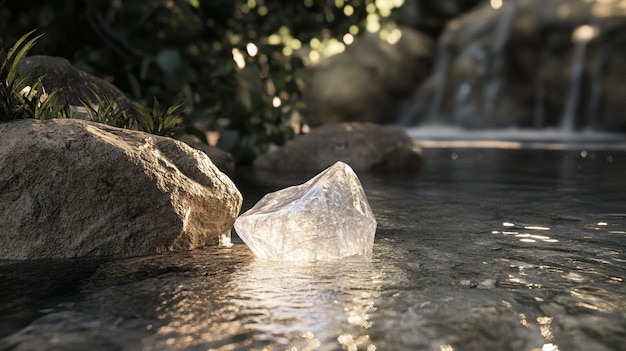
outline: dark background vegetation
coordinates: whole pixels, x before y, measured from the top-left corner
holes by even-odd
[[[306,47],[313,38],[339,40],[355,26],[363,34],[367,15],[379,11],[381,0],[209,0],[125,0],[26,1],[6,0],[0,3],[0,39],[4,48],[10,47],[19,37],[32,30],[44,35],[30,53],[65,57],[78,68],[110,81],[134,99],[148,105],[156,98],[165,106],[183,101],[185,108],[184,124],[202,132],[211,130],[219,133],[219,147],[232,153],[239,162],[246,162],[265,151],[270,143],[281,144],[294,134],[293,112],[305,107],[301,100],[308,73],[302,58],[297,53],[299,46]],[[408,0],[399,2],[391,0],[382,2],[404,4],[380,21],[392,21],[419,29],[437,37],[447,19],[454,17],[476,5],[480,0]],[[243,54],[245,68],[238,67],[233,58],[233,49]],[[247,53],[246,46],[252,42],[259,50],[254,56]],[[348,16],[344,8],[350,6],[355,10]],[[305,119],[297,123],[312,122]]]

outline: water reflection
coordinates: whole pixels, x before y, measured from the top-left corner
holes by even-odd
[[[511,222],[503,222],[502,225],[506,230],[493,230],[491,234],[501,234],[507,236],[512,236],[519,239],[520,242],[531,243],[535,243],[538,241],[546,243],[554,243],[558,242],[558,239],[552,238],[550,236],[543,234],[536,234],[539,232],[549,231],[551,229],[547,226],[539,225],[526,225],[518,226]]]
[[[374,300],[380,295],[381,279],[370,260],[361,256],[332,262],[292,262],[288,263],[257,260],[238,272],[234,280],[236,288],[231,297],[243,319],[242,324],[259,340],[273,341],[279,348],[305,350],[343,349],[350,350],[364,349],[371,350],[376,349],[369,337],[367,330],[372,326],[368,316],[375,311]]]

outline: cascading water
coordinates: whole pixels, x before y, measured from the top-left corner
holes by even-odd
[[[594,2],[579,2],[562,0],[549,3],[529,0],[524,2],[506,1],[499,8],[483,7],[468,16],[451,22],[439,39],[433,72],[430,79],[420,87],[400,120],[405,125],[446,125],[475,129],[499,129],[509,127],[558,130],[563,134],[589,129],[614,131],[622,129],[625,124],[614,117],[610,122],[606,116],[608,103],[610,112],[620,110],[621,99],[615,97],[618,93],[606,86],[608,76],[615,75],[618,64],[612,63],[620,51],[613,48],[624,40],[614,34],[626,25],[626,16],[599,14]],[[608,92],[614,94],[610,100],[605,97]]]
[[[483,112],[486,119],[491,119],[495,113],[495,108],[496,104],[502,84],[502,73],[504,65],[504,49],[510,35],[511,28],[517,7],[516,1],[507,2],[499,11],[504,11],[496,28],[496,36],[491,49],[493,60],[485,78],[485,82],[483,94]]]
[[[576,44],[572,58],[572,64],[571,81],[565,101],[561,119],[560,127],[565,131],[570,131],[574,130],[581,92],[587,46],[590,41],[597,36],[598,32],[597,28],[589,25],[582,25],[575,30],[572,35],[572,41]]]

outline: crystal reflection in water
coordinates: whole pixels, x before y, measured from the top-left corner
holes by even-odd
[[[368,329],[371,325],[369,315],[375,311],[374,300],[380,295],[381,281],[368,258],[355,257],[332,262],[275,262],[256,260],[240,271],[235,280],[238,291],[233,293],[232,302],[239,306],[243,325],[253,333],[256,340],[265,341],[270,345],[281,348],[304,350],[347,349],[375,350],[368,334]]]

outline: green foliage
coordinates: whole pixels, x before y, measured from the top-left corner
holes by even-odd
[[[107,96],[94,91],[93,92],[94,99],[87,99],[82,102],[87,114],[88,119],[92,121],[118,127],[128,129],[136,129],[137,123],[130,113],[125,109],[120,107]]]
[[[132,108],[122,108],[116,103],[106,96],[95,91],[91,93],[96,97],[95,100],[89,100],[83,101],[83,105],[86,110],[88,119],[97,122],[121,128],[138,130],[157,135],[171,137],[175,137],[181,128],[182,110],[182,103],[175,104],[163,110],[156,96],[153,101],[153,107],[150,109],[141,104],[134,102]]]
[[[163,110],[156,97],[154,97],[152,109],[149,109],[142,105],[137,103],[134,104],[134,114],[140,129],[149,133],[164,136],[175,137],[181,126],[180,122],[183,110],[182,101]]]
[[[31,118],[43,120],[55,118],[72,118],[72,112],[67,104],[64,105],[59,102],[57,98],[57,91],[54,91],[49,94],[45,92],[40,80],[38,79],[28,91],[24,90],[22,104],[16,106],[17,110],[24,116],[19,118]]]
[[[60,7],[42,0],[34,0],[26,4],[12,2],[0,10],[7,21],[0,24],[0,32],[6,36],[36,27],[47,34],[36,49],[42,54],[67,57],[77,67],[93,74],[111,76],[114,84],[138,101],[151,101],[155,96],[165,105],[171,105],[182,99],[185,113],[183,124],[198,126],[201,134],[207,130],[218,131],[222,137],[218,145],[231,153],[239,161],[247,162],[266,150],[270,143],[280,144],[295,134],[293,128],[306,121],[293,120],[295,110],[302,109],[302,87],[306,84],[307,74],[303,61],[286,42],[269,41],[270,36],[278,34],[305,43],[320,35],[321,30],[333,29],[324,35],[341,37],[350,25],[359,23],[359,19],[343,16],[341,9],[326,1],[301,2],[216,0],[212,1],[175,0],[166,2],[158,0],[126,2],[87,1]],[[238,66],[233,59],[235,51],[241,54],[245,67]],[[259,51],[252,56],[246,48],[252,43]],[[332,16],[342,20],[329,21]],[[365,15],[364,7],[359,13]]]
[[[58,91],[46,92],[39,77],[32,71],[20,75],[19,68],[22,61],[41,36],[32,37],[33,31],[21,37],[9,50],[7,54],[1,56],[2,62],[0,66],[0,121],[6,121],[29,118],[40,119],[63,118],[72,118],[73,114],[68,105],[62,105],[57,98]],[[176,133],[181,127],[182,103],[163,109],[155,97],[152,110],[136,102],[131,109],[121,108],[107,96],[97,91],[92,91],[93,99],[84,99],[83,104],[89,120],[122,128],[141,130],[157,135],[174,137]]]
[[[196,126],[201,134],[208,130],[220,132],[221,137],[218,146],[232,153],[236,160],[246,162],[266,150],[270,143],[280,144],[294,135],[294,127],[310,121],[294,119],[295,112],[303,108],[302,91],[308,80],[304,61],[308,59],[308,51],[314,42],[342,44],[342,38],[348,33],[354,35],[379,26],[384,30],[386,20],[394,19],[437,33],[444,19],[482,0],[306,0],[292,1],[270,0],[176,0],[116,1],[94,0],[62,3],[39,0],[7,2],[0,8],[0,32],[8,41],[35,27],[47,34],[36,48],[40,54],[66,57],[77,67],[95,75],[111,77],[114,84],[137,101],[151,101],[155,95],[163,104],[170,105],[182,99],[185,112],[183,124]],[[403,2],[406,8],[389,14],[389,7]]]
[[[8,51],[4,56],[4,49],[0,54],[0,58],[2,62],[0,65],[0,121],[5,121],[19,119],[30,118],[45,119],[57,117],[68,117],[70,114],[69,107],[60,105],[56,98],[56,92],[47,93],[44,89],[40,79],[35,76],[33,72],[28,72],[22,75],[19,74],[20,63],[42,35],[31,38],[33,32],[29,32],[18,40]]]

